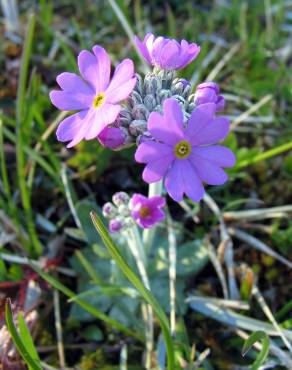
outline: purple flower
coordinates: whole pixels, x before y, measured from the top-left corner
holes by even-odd
[[[108,148],[115,150],[121,147],[125,144],[126,138],[126,134],[121,128],[117,127],[105,127],[100,133],[97,138],[101,145]]]
[[[121,109],[120,102],[128,97],[135,85],[134,69],[133,62],[129,59],[123,60],[116,68],[113,76],[110,81],[111,64],[109,56],[103,48],[97,45],[93,47],[93,53],[86,50],[82,50],[78,56],[78,66],[80,71],[81,77],[73,73],[65,72],[57,76],[57,82],[62,90],[60,91],[55,90],[50,93],[50,98],[53,104],[58,108],[66,111],[77,110],[78,112],[64,119],[60,124],[56,132],[58,140],[64,142],[69,141],[68,148],[75,146],[83,139],[88,140],[96,138],[106,126],[115,121]]]
[[[148,198],[140,194],[134,194],[130,202],[131,215],[138,225],[143,228],[149,228],[153,226],[157,223],[164,219],[165,215],[161,208],[165,206],[165,199],[160,196],[155,196]]]
[[[109,223],[109,231],[112,233],[120,231],[122,229],[123,225],[120,221],[116,219],[112,219]]]
[[[147,33],[142,42],[136,35],[135,38],[135,42],[141,53],[146,61],[151,65],[160,67],[162,69],[180,69],[184,67],[196,58],[200,51],[200,47],[194,43],[189,44],[186,40],[182,40],[180,43],[174,39],[170,39],[160,36],[155,38],[155,36],[151,33]]]
[[[215,103],[216,105],[216,112],[222,111],[224,109],[225,101],[223,96],[219,94],[219,86],[214,82],[206,82],[197,86],[195,92],[194,101],[197,106],[202,104],[209,103]]]
[[[135,158],[138,163],[146,163],[142,178],[148,183],[153,183],[165,178],[164,184],[169,195],[176,201],[181,201],[185,194],[194,201],[198,202],[204,196],[204,189],[202,182],[212,185],[219,185],[226,182],[227,176],[221,167],[232,167],[235,162],[235,157],[231,150],[223,146],[213,145],[225,138],[229,130],[229,121],[223,117],[215,117],[216,105],[212,103],[203,104],[195,108],[188,121],[186,129],[184,126],[183,113],[178,102],[171,97],[163,102],[163,116],[157,112],[151,112],[148,121],[148,129],[156,141],[150,141],[140,144],[135,154]]]

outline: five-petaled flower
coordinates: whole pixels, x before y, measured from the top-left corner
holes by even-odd
[[[137,162],[146,164],[143,174],[143,179],[148,183],[156,182],[164,178],[165,187],[169,195],[176,201],[181,201],[185,194],[194,201],[198,202],[204,196],[204,188],[202,182],[212,185],[221,185],[227,180],[227,176],[222,167],[232,167],[235,163],[235,157],[231,150],[223,146],[213,145],[225,138],[229,131],[229,120],[224,117],[215,117],[216,104],[210,103],[200,105],[194,109],[185,128],[183,112],[178,102],[174,98],[165,99],[163,106],[163,116],[157,112],[151,112],[148,121],[148,129],[155,141],[147,141],[140,144],[135,154],[135,158]]]
[[[136,35],[135,38],[135,42],[141,53],[146,61],[150,64],[154,66],[158,67],[162,69],[180,69],[184,67],[195,59],[200,52],[200,48],[197,44],[193,43],[189,43],[185,40],[182,40],[180,43],[174,39],[165,38],[161,36],[155,38],[155,36],[151,33],[147,33],[142,42]]]
[[[133,63],[130,59],[123,60],[116,68],[111,81],[110,78],[111,64],[109,56],[105,50],[97,45],[93,47],[93,53],[86,50],[81,51],[78,57],[78,66],[80,71],[81,77],[73,73],[65,72],[57,76],[57,82],[62,90],[60,91],[55,90],[50,93],[50,98],[53,104],[58,108],[66,111],[77,110],[80,111],[64,119],[60,124],[57,130],[57,137],[59,141],[65,142],[69,141],[68,148],[74,146],[84,139],[89,140],[96,138],[106,126],[115,121],[121,109],[120,102],[127,98],[135,86],[136,80]]]
[[[146,197],[141,194],[134,194],[131,199],[130,202],[131,215],[138,225],[143,228],[149,228],[153,226],[157,223],[163,220],[165,216],[161,208],[165,206],[165,199],[160,196],[153,196],[149,198]]]

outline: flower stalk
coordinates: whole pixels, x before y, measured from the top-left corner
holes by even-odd
[[[153,227],[148,229],[144,229],[143,234],[143,244],[146,251],[147,255],[149,254],[152,246],[155,235],[156,229],[157,228]],[[160,196],[162,193],[163,186],[162,181],[157,182],[149,184],[148,191],[148,197],[156,196]]]
[[[150,291],[150,285],[149,280],[146,269],[147,262],[145,253],[140,235],[136,225],[132,225],[134,226],[124,231],[124,233],[128,241],[128,244],[135,261],[144,286]],[[142,304],[142,313],[145,323],[146,350],[145,363],[145,368],[151,370],[151,356],[154,346],[154,330],[153,309],[150,304]]]

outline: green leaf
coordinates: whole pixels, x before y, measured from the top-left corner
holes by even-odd
[[[95,317],[103,321],[114,328],[126,334],[134,337],[143,342],[143,339],[140,334],[134,332],[118,322],[110,318],[105,314],[97,309],[92,305],[88,303],[82,299],[78,298],[75,293],[65,286],[55,278],[43,271],[37,266],[35,264],[31,264],[31,266],[39,275],[56,289],[60,291],[68,297],[71,298],[75,298],[75,302],[85,310]]]
[[[25,362],[31,370],[42,370],[42,368],[35,361],[31,356],[27,348],[27,345],[23,343],[22,339],[21,339],[15,326],[13,321],[13,317],[11,308],[11,304],[10,299],[7,299],[5,307],[5,314],[6,324],[9,332],[11,336],[17,350]]]
[[[82,330],[81,334],[86,340],[91,341],[102,341],[103,339],[103,334],[101,330],[98,326],[94,325],[91,325]]]
[[[198,274],[204,267],[208,261],[208,254],[207,249],[204,244],[201,240],[197,240],[189,242],[182,245],[178,248],[177,255],[177,276],[185,276],[191,274]]]
[[[41,362],[29,331],[22,313],[20,312],[19,311],[18,318],[19,330],[21,338],[22,339],[25,346],[30,355],[35,361],[39,363]],[[29,367],[30,370],[34,368]]]
[[[128,264],[111,238],[107,230],[103,224],[100,218],[93,212],[90,213],[92,220],[95,227],[102,239],[112,257],[115,261],[119,267],[128,279],[136,288],[140,293],[143,298],[152,306],[154,311],[156,314],[162,330],[166,347],[168,362],[168,370],[174,370],[174,351],[173,344],[170,332],[169,323],[167,318],[164,312],[159,304],[155,298],[149,290],[145,287],[141,281]]]
[[[251,366],[251,370],[256,370],[262,365],[263,365],[268,355],[269,351],[269,344],[270,346],[269,338],[265,332],[263,331],[257,331],[253,333],[252,333],[249,338],[245,341],[242,351],[242,356],[246,356],[244,355],[249,351],[253,344],[261,340],[262,342],[262,348],[255,361]]]

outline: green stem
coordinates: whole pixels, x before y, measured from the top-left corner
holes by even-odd
[[[155,313],[160,324],[164,339],[166,348],[168,363],[168,370],[175,370],[174,348],[172,338],[170,332],[169,321],[163,310],[158,302],[151,292],[146,288],[139,278],[133,271],[124,258],[121,254],[118,247],[115,244],[111,238],[106,228],[103,224],[100,218],[93,212],[90,213],[92,220],[95,227],[108,250],[111,256],[115,261],[117,265],[122,271],[128,279],[140,293],[147,303],[148,303],[152,306]]]
[[[147,256],[150,253],[154,238],[155,237],[156,227],[153,227],[148,229],[144,229],[143,234],[143,244],[145,248]],[[148,196],[149,197],[155,196],[157,195],[161,195],[162,193],[163,186],[162,185],[162,181],[158,181],[160,182],[153,183],[149,185]]]
[[[139,232],[135,224],[134,226],[125,232],[131,252],[135,259],[142,281],[146,288],[150,291],[150,284],[146,269],[146,258],[143,246]],[[146,353],[145,368],[150,370],[151,366],[151,356],[153,349],[154,345],[153,341],[154,339],[153,310],[151,304],[142,304],[142,311],[145,323],[146,333]]]

